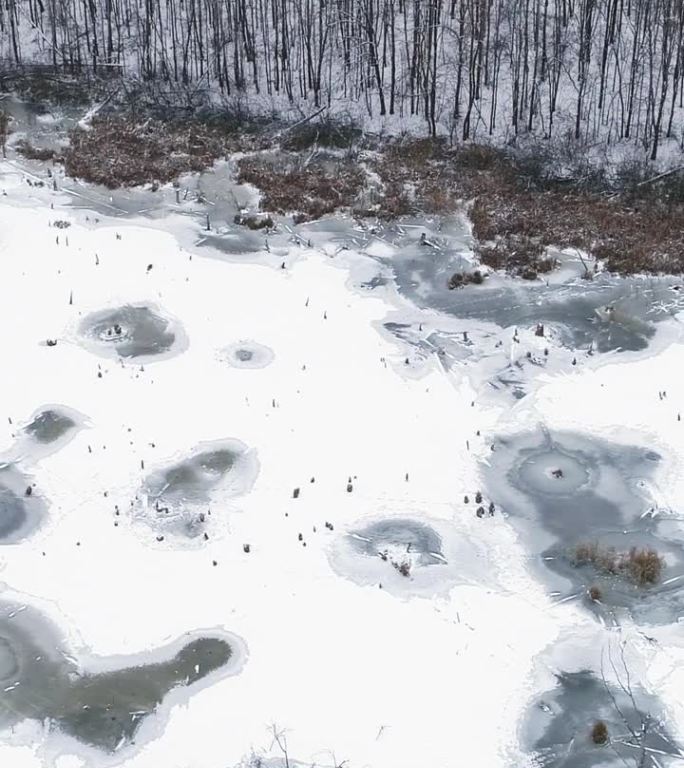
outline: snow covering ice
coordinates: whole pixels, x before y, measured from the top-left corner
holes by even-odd
[[[501,767],[597,765],[616,756],[588,744],[585,730],[596,716],[619,728],[607,691],[624,692],[624,668],[605,662],[609,652],[625,663],[638,706],[657,722],[647,753],[664,766],[684,740],[684,651],[680,583],[684,440],[680,309],[674,280],[601,278],[589,287],[569,261],[556,284],[525,286],[494,275],[489,286],[447,291],[441,279],[455,264],[472,262],[467,222],[403,222],[393,234],[340,217],[298,227],[282,218],[269,242],[217,224],[207,233],[202,218],[173,208],[103,212],[59,185],[36,185],[35,172],[8,161],[0,164],[0,299],[3,362],[0,491],[0,765],[21,768],[120,765],[129,768],[223,768],[248,764],[412,768],[420,765]],[[664,611],[642,610],[640,596],[619,602],[620,612],[594,610],[581,579],[546,566],[547,549],[577,526],[593,527],[597,533],[659,543],[667,557]],[[550,498],[569,523],[553,522],[542,500]],[[598,311],[619,302],[620,317]],[[433,245],[420,246],[421,227]]]

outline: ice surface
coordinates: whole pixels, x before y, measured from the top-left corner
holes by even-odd
[[[82,338],[89,348],[101,354],[109,356],[113,354],[125,359],[153,359],[171,352],[178,353],[185,347],[184,337],[180,328],[176,322],[161,315],[155,308],[144,305],[124,305],[120,307],[96,311],[84,318],[79,329]]]
[[[557,272],[533,281],[506,278],[494,272],[483,283],[452,290],[448,288],[449,278],[456,272],[471,272],[478,267],[472,251],[472,239],[462,218],[454,217],[450,219],[406,219],[373,233],[366,230],[360,248],[392,269],[398,290],[415,305],[427,310],[437,310],[464,320],[490,322],[502,327],[530,327],[540,323],[555,327],[564,343],[573,348],[591,348],[600,352],[645,349],[655,334],[657,323],[672,317],[684,308],[680,281],[674,278],[636,276],[623,278],[600,274],[592,280],[583,279],[577,266],[582,262],[567,255],[555,253],[565,265]]]
[[[49,622],[35,611],[18,611],[14,605],[0,604],[0,727],[12,726],[26,719],[47,721],[49,726],[73,737],[83,744],[107,752],[113,752],[132,745],[144,720],[154,714],[169,692],[175,689],[192,686],[215,671],[227,666],[233,655],[233,648],[227,639],[217,636],[195,637],[169,652],[148,651],[145,660],[137,657],[127,665],[125,658],[115,660],[116,668],[103,671],[90,670],[77,662],[66,652]]]
[[[9,464],[0,467],[0,544],[15,543],[24,539],[40,526],[46,516],[46,506],[38,491],[34,489],[30,478],[22,473],[16,466]]]
[[[252,341],[245,340],[234,343],[221,352],[220,357],[233,367],[257,369],[265,367],[271,363],[274,357],[274,353],[270,348]]]
[[[255,481],[258,468],[256,457],[244,444],[236,439],[201,443],[185,458],[152,472],[145,481],[142,496],[144,501],[134,512],[135,518],[163,531],[191,539],[197,538],[222,525],[228,508],[228,500],[247,492]],[[213,510],[209,508],[215,501],[219,505]]]
[[[0,740],[0,763],[17,768],[43,768],[56,748],[59,768],[81,764],[81,753],[95,767],[125,760],[127,767],[284,765],[273,727],[286,736],[290,764],[386,768],[453,765],[455,743],[462,762],[494,768],[527,767],[535,742],[521,739],[527,703],[549,688],[548,670],[598,669],[590,660],[612,635],[631,640],[634,685],[658,692],[672,734],[682,735],[684,660],[677,620],[682,614],[682,529],[678,516],[684,449],[678,376],[683,364],[676,322],[657,322],[677,311],[678,293],[656,278],[581,280],[581,262],[565,256],[560,272],[529,284],[493,274],[482,284],[448,292],[450,271],[476,268],[467,220],[407,219],[388,226],[335,217],[301,226],[276,215],[273,231],[254,233],[232,221],[237,208],[255,211],[255,198],[234,187],[228,167],[174,186],[109,193],[62,177],[61,169],[21,163],[9,146],[9,162],[0,161],[4,309],[22,319],[4,341],[5,366],[23,375],[6,379],[0,440],[16,484],[7,485],[24,505],[49,497],[52,524],[17,546],[2,547],[2,580],[56,617],[64,640],[38,619],[0,636],[1,698],[51,716],[41,723],[13,710]],[[125,339],[68,336],[47,348],[56,328],[76,328],[90,313],[145,306],[170,323],[160,331],[176,339],[161,353],[125,358],[117,348]],[[640,590],[570,563],[572,542],[585,535],[621,550],[632,545],[656,546],[666,560],[660,584]],[[189,644],[201,636],[236,645],[222,630],[185,634],[188,627],[232,628],[249,640],[252,655],[244,673],[225,685],[212,682],[235,664],[235,655],[212,673]],[[88,437],[72,428],[49,444],[24,430],[44,410],[69,414],[65,402],[88,414]],[[278,363],[248,373],[230,368],[261,360],[254,339],[277,351]],[[29,679],[14,688],[24,656],[14,649],[18,635],[30,656]],[[135,365],[99,363],[80,347]],[[588,355],[591,351],[640,348],[644,354]],[[49,228],[57,217],[70,220],[69,234]],[[25,495],[29,464],[37,483],[31,497]],[[592,603],[585,592],[597,582],[603,599]],[[535,322],[549,316],[544,337],[534,336]],[[19,698],[23,684],[44,696]],[[246,441],[202,442],[234,434]],[[508,436],[490,452],[491,435]]]
[[[591,536],[598,530],[638,518],[646,504],[636,485],[636,479],[652,474],[657,461],[652,451],[632,446],[614,445],[600,439],[567,432],[559,433],[539,430],[496,441],[484,473],[489,493],[509,511],[538,520],[545,529],[556,537],[568,542]]]
[[[361,529],[353,531],[351,535],[352,546],[364,555],[375,556],[387,556],[388,552],[396,551],[400,558],[412,556],[410,560],[422,566],[445,562],[441,550],[441,540],[438,534],[426,524],[410,520],[389,519],[375,522]]]
[[[493,572],[487,572],[486,559],[478,544],[463,533],[443,522],[425,517],[390,516],[383,518],[359,521],[358,525],[338,535],[330,547],[329,555],[332,566],[338,573],[361,585],[376,584],[399,596],[444,594],[456,583],[475,581],[495,583]]]
[[[636,763],[646,768],[670,764],[667,756],[679,755],[679,750],[663,723],[663,709],[657,698],[646,694],[637,688],[627,690],[628,681],[613,682],[603,680],[587,670],[557,674],[557,687],[540,697],[530,710],[525,727],[525,736],[536,755],[538,765],[544,768],[593,768],[597,766],[622,766]],[[598,720],[606,723],[611,743],[598,745],[591,740],[591,729]],[[648,724],[641,739],[643,723]],[[642,757],[642,744],[646,754]]]
[[[39,413],[25,428],[26,432],[35,438],[39,443],[51,443],[61,438],[70,430],[76,427],[76,423],[68,416],[52,409],[48,409]]]
[[[485,474],[488,492],[523,530],[530,546],[539,555],[545,568],[569,581],[585,593],[591,586],[600,588],[601,601],[586,601],[593,611],[611,616],[623,608],[644,623],[668,623],[677,620],[684,608],[684,548],[681,540],[674,539],[666,532],[671,523],[648,515],[649,505],[640,488],[640,482],[652,476],[662,457],[651,449],[613,443],[575,433],[540,430],[496,441]],[[640,586],[632,585],[623,577],[603,574],[592,565],[574,566],[574,554],[577,544],[594,544],[626,553],[632,548],[654,550],[664,557],[662,576],[657,584]],[[548,535],[540,535],[539,524]]]
[[[573,546],[560,544],[550,547],[543,553],[544,564],[553,572],[565,578],[584,592],[584,602],[587,608],[609,624],[619,622],[626,614],[641,625],[664,625],[679,621],[684,612],[684,548],[681,541],[670,538],[667,534],[668,522],[648,520],[632,525],[630,529],[600,530],[593,540],[605,548],[610,548],[619,553],[629,552],[631,548],[655,550],[663,560],[662,574],[656,584],[636,585],[626,578],[607,574],[588,564],[579,566],[573,560]],[[593,601],[588,594],[589,588],[599,588],[601,597]]]

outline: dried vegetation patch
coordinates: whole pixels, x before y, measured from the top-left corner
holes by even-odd
[[[383,182],[384,191],[379,215],[388,218],[411,213],[444,213],[455,210],[462,203],[471,202],[470,213],[481,262],[495,269],[503,269],[528,279],[534,279],[556,267],[554,261],[544,256],[547,246],[579,248],[604,261],[608,270],[624,274],[639,272],[684,273],[684,182],[674,174],[652,184],[645,177],[636,183],[617,177],[617,190],[602,178],[588,183],[551,177],[544,160],[479,145],[449,149],[443,141],[426,139],[391,143],[371,165]]]
[[[362,136],[355,126],[321,119],[270,136],[268,126],[190,118],[136,120],[128,116],[95,117],[89,130],[74,129],[65,158],[67,174],[112,187],[172,181],[182,174],[205,169],[217,159],[237,151],[248,153],[239,163],[239,180],[255,185],[262,193],[262,207],[266,212],[295,213],[299,220],[312,220],[340,209],[350,209],[358,216],[372,215],[387,219],[413,214],[448,214],[469,203],[477,252],[483,265],[535,280],[557,266],[547,255],[547,246],[578,248],[603,261],[609,271],[624,274],[639,272],[684,273],[684,180],[674,173],[652,182],[645,167],[619,169],[610,185],[603,174],[583,176],[581,180],[553,178],[549,157],[538,148],[525,154],[479,145],[450,147],[441,139],[409,139],[384,141]],[[280,146],[280,154],[259,155],[254,152]],[[30,157],[36,150],[28,145],[22,149]]]
[[[197,121],[181,120],[166,122],[150,119],[140,122],[120,117],[100,117],[94,119],[88,129],[77,128],[70,133],[70,145],[65,154],[66,171],[69,175],[112,188],[134,186],[147,183],[172,181],[184,173],[201,171],[212,165],[214,161],[243,146],[247,140],[223,129]]]
[[[636,585],[642,587],[656,584],[660,581],[664,564],[662,557],[654,549],[646,547],[642,548],[633,547],[626,552],[618,552],[614,547],[603,547],[597,543],[580,543],[574,549],[571,556],[571,560],[575,566],[589,565],[606,575],[621,576]]]
[[[238,180],[256,186],[262,193],[262,207],[266,210],[283,214],[295,213],[295,221],[313,220],[341,209],[352,208],[363,186],[365,176],[355,165],[344,160],[318,158],[309,162],[303,157],[296,155],[286,157],[280,155],[276,157],[252,156],[240,160]]]

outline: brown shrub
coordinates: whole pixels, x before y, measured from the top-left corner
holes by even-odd
[[[634,547],[628,553],[621,556],[621,560],[620,567],[626,571],[633,582],[641,586],[658,583],[661,577],[663,565],[663,560],[657,552],[650,548],[646,548],[638,549]]]
[[[543,256],[544,248],[539,239],[533,239],[527,236],[510,235],[497,239],[494,245],[478,247],[478,254],[481,262],[495,270],[505,270],[524,279],[532,280],[537,279],[539,273],[547,273],[556,267],[556,260]]]
[[[638,586],[645,586],[658,583],[661,577],[664,561],[658,553],[651,548],[632,548],[627,552],[619,553],[612,547],[603,547],[596,543],[580,543],[574,548],[571,559],[575,566],[591,565],[597,570],[610,575],[620,575]]]
[[[77,128],[70,132],[70,145],[65,153],[66,172],[71,176],[80,178],[112,188],[131,186],[155,182],[170,182],[185,173],[204,170],[235,147],[237,138],[220,128],[193,121],[175,121],[165,122],[149,119],[143,122],[127,117],[98,117],[93,120],[88,130]]]
[[[609,739],[609,734],[607,726],[605,722],[601,720],[597,720],[591,728],[591,739],[594,744],[598,745],[602,745],[607,743]]]
[[[284,214],[298,212],[294,219],[298,222],[316,219],[342,208],[352,207],[361,190],[364,177],[360,170],[351,164],[340,162],[333,166],[321,162],[304,165],[297,161],[281,166],[259,157],[246,157],[239,162],[239,181],[250,183],[261,190],[263,207],[267,210]]]
[[[274,225],[273,219],[269,216],[262,216],[262,217],[251,215],[245,216],[238,214],[234,218],[234,223],[245,226],[249,229],[255,231],[263,229],[271,229]]]
[[[684,184],[678,176],[667,177],[672,189],[661,189],[656,185],[628,188],[625,194],[606,197],[601,187],[557,183],[547,177],[544,150],[538,147],[522,159],[484,145],[471,144],[452,149],[441,139],[403,139],[383,144],[364,138],[365,146],[378,150],[365,160],[380,179],[382,191],[376,207],[384,220],[421,212],[449,214],[463,201],[474,201],[470,213],[481,262],[531,280],[555,268],[556,262],[543,256],[547,246],[582,248],[604,262],[608,270],[622,274],[638,272],[684,273]],[[74,130],[65,157],[67,174],[112,187],[171,181],[184,173],[202,170],[232,151],[263,148],[268,138],[227,123],[186,120],[157,121],[125,116],[94,118],[90,131]],[[267,209],[283,212],[298,211],[300,220],[314,219],[341,208],[353,207],[364,184],[364,174],[348,160],[333,170],[315,162],[306,167],[294,162],[287,171],[248,157],[240,162],[241,178],[261,188]],[[311,141],[346,146],[358,136],[354,127],[324,121],[295,128],[284,140],[304,156]],[[543,183],[530,183],[536,173]],[[0,146],[4,134],[0,115]]]
[[[503,151],[480,145],[468,145],[450,151],[443,143],[423,140],[412,142],[396,142],[385,148],[371,165],[383,181],[387,205],[382,206],[382,215],[387,218],[419,211],[448,213],[456,208],[460,200],[473,200],[470,215],[481,261],[489,266],[532,278],[555,268],[557,262],[543,257],[543,251],[549,245],[580,248],[603,260],[608,270],[622,274],[667,272],[680,274],[684,269],[684,183],[678,179],[676,190],[655,195],[652,189],[640,200],[629,194],[607,197],[601,185],[562,183],[540,177],[542,183],[530,184],[530,178],[547,167],[543,156],[537,164],[531,156],[523,164]],[[415,200],[410,200],[405,193],[407,188],[416,189]]]
[[[481,284],[484,282],[485,276],[480,270],[475,270],[472,272],[455,272],[449,279],[447,285],[450,291],[470,284]]]
[[[596,602],[600,601],[602,597],[602,593],[599,587],[594,585],[589,588],[589,596],[592,601]]]

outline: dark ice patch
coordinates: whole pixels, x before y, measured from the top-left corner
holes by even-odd
[[[432,565],[444,562],[441,537],[428,525],[415,521],[392,518],[374,522],[365,527],[351,532],[351,540],[353,548],[360,553],[369,556],[381,556],[391,550],[401,553],[410,554],[415,557],[420,565]]]
[[[192,686],[229,663],[235,650],[226,639],[212,636],[196,637],[179,648],[171,657],[161,661],[143,662],[138,656],[130,666],[123,661],[120,668],[99,672],[82,668],[63,648],[51,624],[39,614],[20,610],[4,604],[0,609],[0,727],[10,727],[27,719],[38,720],[73,737],[83,744],[110,753],[133,744],[142,724],[163,702],[168,693],[175,689]],[[153,650],[149,655],[151,660],[156,655]]]
[[[82,322],[79,330],[81,335],[90,347],[99,353],[107,355],[113,354],[125,359],[153,358],[179,350],[185,343],[178,324],[163,316],[150,306],[144,305],[125,305],[120,307],[96,311],[88,315]]]
[[[679,749],[665,728],[662,706],[656,698],[634,688],[628,688],[624,681],[617,684],[603,680],[589,671],[557,674],[557,687],[541,697],[530,709],[523,729],[525,746],[533,752],[540,768],[594,768],[598,766],[638,765],[644,768],[654,768],[660,764],[669,764],[667,756],[679,755]],[[598,721],[605,723],[609,740],[603,744],[593,743],[592,730]]]
[[[52,408],[49,408],[37,414],[25,428],[25,432],[31,437],[41,444],[50,444],[56,442],[77,426],[76,422],[68,415]]]

